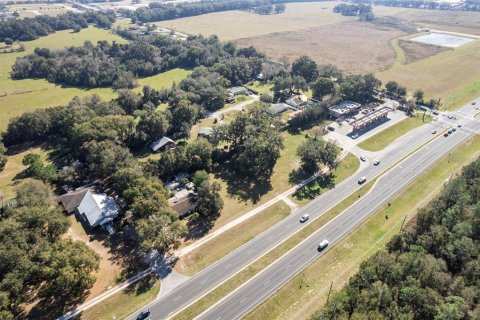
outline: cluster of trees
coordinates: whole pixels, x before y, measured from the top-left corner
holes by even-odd
[[[291,96],[291,94],[311,88],[313,93],[313,98],[317,100],[321,100],[326,96],[335,96],[343,98],[345,100],[351,100],[362,103],[372,100],[375,92],[381,85],[381,81],[372,74],[358,75],[351,75],[343,77],[342,72],[332,65],[324,65],[318,66],[314,60],[307,56],[302,56],[293,62],[290,73],[284,71],[280,71],[273,81],[274,100],[278,100],[283,101]]]
[[[252,10],[258,14],[267,15],[274,13],[279,14],[277,13],[282,13],[285,11],[286,7],[284,3],[278,3],[274,5],[272,4],[266,4],[255,7],[254,6]]]
[[[100,28],[110,28],[115,19],[115,13],[111,11],[102,12],[98,11],[88,11],[80,13],[69,12],[55,16],[40,15],[33,18],[15,19],[9,19],[4,21],[0,21],[0,41],[4,41],[4,39],[9,38],[14,40],[27,41],[36,39],[47,35],[56,31],[70,29],[77,31],[88,26],[88,24],[93,24]]]
[[[6,154],[7,150],[4,145],[0,138],[0,172],[4,169],[7,162],[8,158]]]
[[[47,49],[36,48],[33,54],[18,58],[12,68],[11,75],[13,79],[38,78],[44,78],[51,82],[86,87],[99,87],[112,86],[116,88],[133,88],[136,84],[135,78],[154,75],[177,67],[190,69],[199,66],[210,67],[230,82],[221,82],[222,85],[244,83],[261,70],[264,56],[260,54],[253,48],[237,49],[233,43],[222,44],[215,36],[207,38],[200,36],[190,36],[186,42],[163,36],[135,36],[124,30],[121,34],[133,40],[127,44],[110,43],[106,41],[99,41],[96,46],[87,40],[81,47],[71,47],[54,51]]]
[[[95,283],[95,277],[91,274],[99,267],[99,259],[95,252],[83,242],[60,237],[68,230],[69,222],[63,213],[62,208],[52,206],[49,187],[40,181],[36,180],[27,180],[18,187],[15,200],[16,205],[0,209],[0,319],[14,319],[21,304],[30,302],[31,298],[36,297],[47,300],[60,299],[64,304],[81,297]]]
[[[388,244],[386,250],[381,250],[362,264],[359,270],[339,293],[334,294],[327,305],[315,315],[313,319],[393,319],[444,320],[480,319],[480,158],[463,169],[461,175],[446,183],[440,195],[425,207],[418,211],[417,218],[414,225],[408,230],[396,235]]]
[[[273,172],[273,168],[284,146],[282,137],[280,133],[281,124],[267,112],[267,105],[260,104],[247,111],[239,114],[234,121],[229,124],[220,126],[214,129],[212,141],[215,146],[226,144],[228,147],[218,151],[216,155],[219,162],[229,164],[236,174],[246,179],[257,180],[268,180]]]
[[[121,11],[123,15],[132,19],[132,22],[151,22],[178,19],[178,18],[194,16],[217,12],[236,10],[252,10],[261,14],[280,13],[284,11],[285,7],[284,3],[291,2],[301,2],[305,0],[238,0],[228,1],[222,0],[220,1],[210,1],[190,3],[167,4],[161,3],[150,3],[148,7],[136,9],[136,11],[126,10]]]
[[[416,8],[419,9],[437,9],[441,10],[466,11],[480,11],[480,3],[476,0],[466,0],[460,7],[456,3],[440,2],[436,1],[406,0],[374,0],[373,3],[375,5],[380,5],[394,7]],[[353,0],[350,2],[357,3],[365,3],[372,4],[372,2],[368,0]]]
[[[399,84],[395,81],[390,81],[385,84],[385,88],[389,94],[390,94],[401,99],[404,99],[407,93],[407,88]]]
[[[52,182],[56,180],[57,176],[57,172],[55,167],[53,164],[49,164],[45,165],[41,158],[38,154],[29,153],[22,159],[22,164],[28,168],[25,171],[26,175],[43,181],[44,182]]]
[[[339,13],[345,16],[359,16],[361,20],[367,21],[371,21],[375,19],[374,15],[372,11],[372,7],[370,4],[366,5],[362,3],[358,4],[347,4],[343,3],[335,6],[333,9],[334,12]]]
[[[336,168],[337,164],[337,160],[338,150],[333,143],[324,141],[323,139],[319,139],[315,137],[306,139],[299,147],[296,154],[300,157],[302,170],[306,173],[311,174],[319,171],[321,165],[327,166],[330,170]]]

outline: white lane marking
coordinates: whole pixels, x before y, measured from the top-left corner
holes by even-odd
[[[205,279],[200,283],[203,284],[209,279]]]
[[[226,267],[225,265],[225,269],[229,268],[231,265],[232,264],[228,264]]]
[[[180,299],[182,297],[180,296],[179,296],[175,299],[173,300],[176,301]]]
[[[247,298],[246,296],[244,299],[243,299],[239,302],[240,304],[244,302]]]
[[[270,282],[271,282],[271,279],[270,279],[264,283],[264,287],[265,286]]]
[[[247,254],[252,252],[253,249],[251,249],[247,251]]]
[[[271,240],[273,237],[274,236],[270,236],[267,240]]]

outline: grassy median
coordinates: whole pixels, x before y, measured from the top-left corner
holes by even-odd
[[[289,206],[284,201],[279,201],[244,222],[212,239],[191,253],[179,259],[175,266],[176,270],[186,275],[193,275],[222,258],[231,252],[252,239],[289,215],[291,211]]]
[[[431,120],[431,117],[425,117],[425,123],[423,120],[423,113],[417,113],[415,116],[409,117],[386,129],[378,133],[362,142],[357,146],[365,150],[374,152],[382,150],[394,141],[405,134]]]
[[[356,271],[362,261],[382,247],[400,228],[405,217],[410,218],[414,217],[416,209],[425,205],[441,190],[444,181],[449,178],[462,167],[477,157],[480,149],[480,137],[476,136],[467,142],[456,148],[450,155],[443,158],[432,167],[426,171],[411,184],[390,201],[391,206],[382,208],[353,232],[314,262],[271,297],[249,314],[245,319],[288,318],[308,318],[325,302],[331,283],[334,289],[340,289]]]
[[[123,319],[129,315],[135,310],[137,310],[148,303],[154,300],[158,295],[160,288],[160,282],[155,275],[149,275],[141,280],[131,285],[124,290],[119,292],[100,303],[85,311],[78,317],[75,319],[88,320],[102,320]]]
[[[368,192],[374,183],[376,178],[365,185],[345,199],[339,204],[327,212],[319,218],[313,221],[303,229],[294,235],[252,264],[244,269],[236,275],[222,284],[190,306],[175,316],[174,319],[192,319],[213,305],[225,296],[237,288],[242,284],[272,263],[298,244],[307,237],[327,223],[332,219],[354,203],[360,198]]]

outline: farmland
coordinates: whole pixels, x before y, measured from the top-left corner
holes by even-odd
[[[26,51],[22,52],[0,54],[0,130],[4,130],[8,124],[8,120],[25,112],[40,108],[67,104],[74,96],[84,96],[96,94],[105,99],[111,99],[115,97],[115,92],[110,88],[100,88],[90,89],[67,87],[50,83],[44,79],[34,79],[12,80],[9,75],[12,66],[17,58],[32,53],[36,47],[55,49],[59,49],[68,46],[76,46],[81,45],[87,40],[95,43],[100,40],[115,41],[119,43],[125,43],[125,40],[107,30],[90,27],[75,34],[69,30],[60,31],[33,41],[25,42]],[[189,72],[185,70],[175,69],[158,75],[141,79],[138,82],[140,86],[149,85],[155,88],[170,87],[173,82],[179,82],[186,77]],[[137,89],[141,91],[141,87]]]

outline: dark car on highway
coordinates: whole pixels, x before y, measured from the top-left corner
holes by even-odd
[[[136,320],[142,320],[147,319],[150,315],[150,311],[148,310],[144,311],[143,311],[137,316]]]

